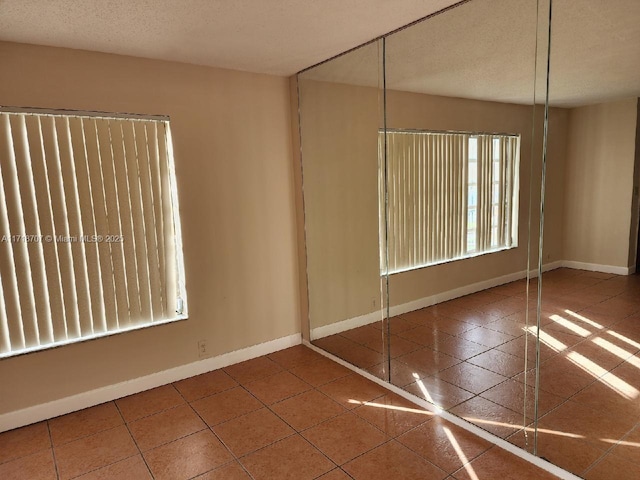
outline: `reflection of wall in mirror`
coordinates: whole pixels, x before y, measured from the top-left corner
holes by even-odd
[[[300,80],[301,132],[307,263],[307,274],[309,289],[309,316],[312,329],[368,314],[379,308],[380,285],[378,249],[378,163],[377,146],[379,89],[305,80]]]
[[[312,329],[363,316],[374,322],[377,318],[371,299],[379,298],[381,286],[378,253],[378,168],[377,163],[378,89],[305,80],[301,87],[303,162],[304,167],[310,315]],[[533,112],[531,106],[442,97],[414,93],[387,91],[387,127],[404,128],[515,133],[521,135],[520,220],[519,248],[396,274],[390,280],[392,306],[409,303],[501,277],[515,278],[522,276],[527,266],[529,175],[531,171],[531,139]],[[537,206],[539,195],[541,128],[537,128],[534,177],[533,204]],[[561,171],[565,144],[556,141],[551,147],[548,169]],[[560,260],[561,242],[553,235],[549,241],[550,262]],[[567,115],[565,110],[551,109],[552,120],[562,128],[566,125]],[[554,182],[547,193],[550,203],[561,201],[562,193]],[[562,207],[550,208],[553,223],[561,221]],[[537,239],[538,211],[535,207],[532,221]],[[539,107],[535,116],[541,122],[543,110]]]
[[[632,212],[632,200],[635,150],[636,146],[637,98],[572,108],[569,114],[564,208],[565,228],[563,251],[565,260],[594,266],[609,266],[625,268],[635,263],[635,218],[636,212]]]
[[[317,176],[307,176],[307,188],[325,190],[324,195],[333,195],[342,190],[358,200],[346,210],[343,203],[337,202],[330,208],[323,202],[326,221],[321,229],[307,231],[309,261],[318,265],[309,268],[311,329],[359,317],[365,322],[378,320],[371,299],[381,296],[377,252],[377,177],[375,133],[378,127],[376,107],[379,90],[372,88],[334,84],[323,82],[306,82],[306,96],[319,98],[311,110],[308,102],[302,118],[342,118],[335,122],[316,122],[312,137],[324,139],[324,151],[303,149],[307,162],[313,156],[324,157],[330,150],[332,160],[322,159],[324,185],[314,185]],[[636,99],[602,105],[576,108],[550,108],[545,205],[545,235],[543,264],[557,266],[563,261],[572,261],[571,266],[608,269],[625,268],[629,263],[631,209]],[[390,306],[398,313],[441,300],[468,289],[523,276],[527,266],[529,189],[532,185],[531,268],[537,267],[537,245],[539,218],[540,156],[543,110],[537,107],[532,171],[531,135],[533,114],[531,106],[434,96],[407,92],[387,91],[387,127],[395,128],[518,133],[522,135],[520,181],[520,219],[519,248],[395,274],[390,277]],[[603,183],[596,165],[602,165],[603,148],[609,144],[608,161],[615,161],[616,168],[607,168],[609,180]],[[360,163],[353,163],[354,142],[358,139],[366,143],[357,147]],[[334,240],[333,250],[315,250],[329,238]],[[592,149],[579,141],[586,136],[599,144]],[[591,190],[588,200],[576,195],[586,188]],[[358,229],[348,228],[354,217],[360,222]],[[607,240],[613,230],[621,234]],[[355,122],[350,128],[340,128],[348,122]],[[610,214],[604,214],[598,205],[603,205]],[[614,188],[627,182],[629,188]],[[336,282],[346,288],[335,289]],[[347,252],[360,252],[355,257]],[[590,168],[575,168],[589,164]],[[598,133],[588,131],[597,127]]]
[[[390,91],[387,95],[387,127],[392,128],[408,128],[462,131],[499,132],[521,135],[520,162],[520,195],[518,247],[512,249],[393,275],[390,279],[390,302],[392,306],[407,305],[394,310],[399,313],[410,308],[412,303],[417,306],[444,300],[475,289],[488,288],[492,283],[509,281],[524,277],[527,268],[529,229],[528,221],[530,185],[532,190],[531,247],[533,252],[537,251],[539,218],[540,168],[540,155],[543,113],[541,108],[536,109],[535,142],[532,141],[534,115],[533,106],[435,96],[406,92]],[[561,170],[564,157],[564,144],[556,143],[551,146],[548,156],[548,168],[552,171]],[[555,205],[562,201],[556,183],[550,184],[546,196],[550,207],[552,223],[558,222],[557,214],[562,210]],[[560,260],[561,246],[556,237],[547,237],[549,258],[544,259],[546,264]],[[567,112],[553,108],[550,113],[553,122],[563,128],[567,119]],[[532,269],[538,260],[532,255]]]

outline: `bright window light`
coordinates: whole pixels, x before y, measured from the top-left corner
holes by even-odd
[[[379,131],[379,217],[381,272],[395,273],[517,247],[520,139],[519,135],[463,132],[446,132],[403,130]]]
[[[0,108],[0,297],[0,357],[6,357],[188,318],[187,311],[181,233],[169,118],[99,113],[50,111]]]

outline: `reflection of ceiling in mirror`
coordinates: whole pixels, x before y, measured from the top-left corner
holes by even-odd
[[[375,41],[338,57],[302,73],[300,78],[304,79],[333,82],[333,83],[350,84],[380,88],[382,85],[382,41]]]
[[[640,0],[565,0],[554,2],[551,49],[550,103],[561,106],[571,106],[600,102],[609,99],[640,96]]]
[[[455,9],[389,37],[386,45],[387,87],[394,90],[417,92],[426,92],[437,95],[478,99],[489,99],[512,103],[532,103],[535,75],[536,29],[536,3],[529,0],[474,0]]]
[[[386,40],[386,82],[389,89],[438,95],[528,104],[533,101],[535,39],[546,37],[546,25],[537,32],[535,23],[536,3],[529,0],[474,0],[468,3],[392,35]],[[640,0],[573,0],[555,2],[553,11],[550,95],[550,104],[558,106],[574,106],[640,95]],[[305,73],[304,78],[375,87],[381,84],[380,56],[376,55],[378,45],[374,44],[346,54]],[[536,102],[542,104],[544,97],[544,56],[546,52],[546,42],[540,42]]]

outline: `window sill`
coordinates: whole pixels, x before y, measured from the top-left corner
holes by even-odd
[[[428,263],[391,271],[387,272],[389,276],[394,275],[435,266],[441,265],[483,256],[511,250],[517,248],[518,245],[514,245],[507,247],[502,247],[477,253],[469,254],[464,256]],[[381,271],[381,277],[383,277],[387,274],[383,271]]]

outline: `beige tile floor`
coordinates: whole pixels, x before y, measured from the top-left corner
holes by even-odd
[[[0,434],[0,480],[72,479],[103,479],[232,480],[239,479],[274,480],[407,479],[492,480],[496,479],[543,480],[555,477],[436,416],[303,346],[289,349],[36,424]]]
[[[542,316],[540,384],[538,407],[538,453],[554,463],[589,480],[640,479],[640,275],[622,276],[567,269],[558,269],[544,274],[542,284]],[[392,318],[390,324],[391,382],[422,398],[432,402],[529,451],[533,450],[535,363],[535,335],[525,334],[527,326],[535,323],[535,310],[530,310],[529,324],[525,323],[525,281],[519,281]],[[388,374],[383,356],[386,324],[372,324],[318,340],[318,346],[382,378]],[[531,287],[532,299],[538,292],[534,283]]]

